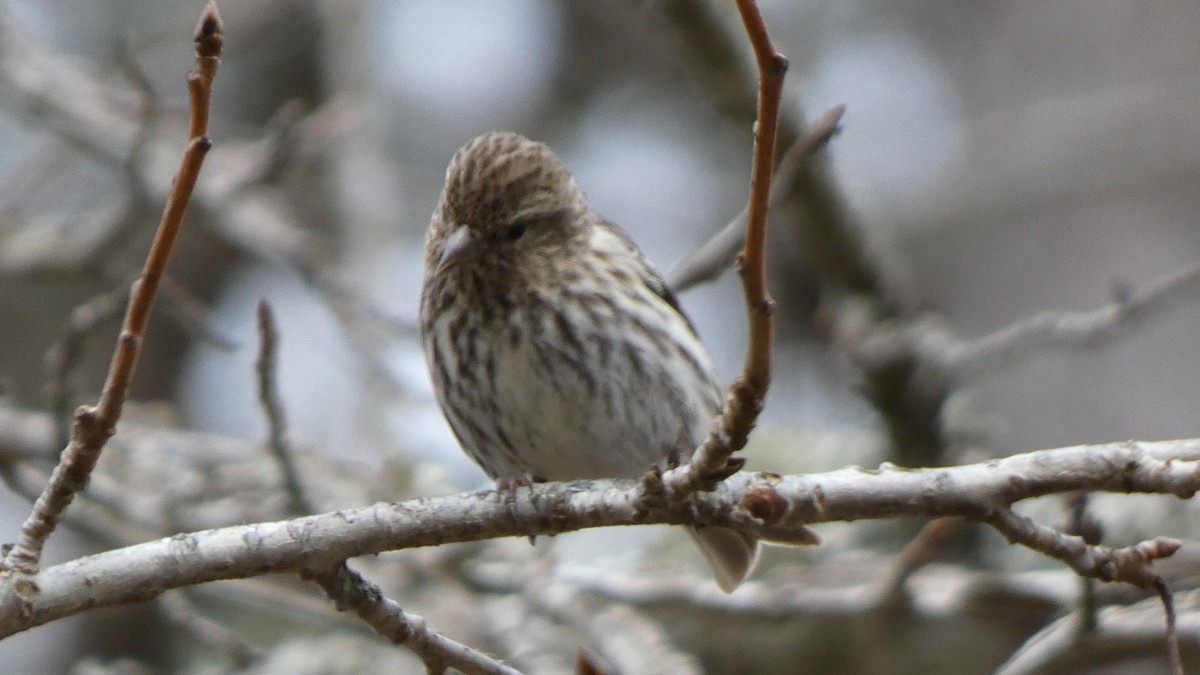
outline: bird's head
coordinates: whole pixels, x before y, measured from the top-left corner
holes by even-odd
[[[550,258],[579,239],[588,220],[589,207],[574,177],[547,146],[514,133],[492,132],[471,139],[455,154],[447,170],[445,186],[433,217],[426,248],[426,275],[441,275],[455,269],[473,266],[499,270],[536,266],[538,259]]]

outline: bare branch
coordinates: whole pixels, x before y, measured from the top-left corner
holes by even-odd
[[[1173,594],[1170,589],[1165,579],[1159,576],[1156,580],[1154,585],[1158,593],[1163,606],[1166,622],[1165,626],[1167,643],[1168,658],[1172,668],[1172,675],[1185,675],[1180,651],[1179,638],[1177,630],[1177,618]]]
[[[927,466],[944,462],[945,441],[941,410],[953,387],[970,378],[1015,361],[1041,348],[1093,347],[1114,339],[1126,328],[1145,323],[1178,300],[1200,288],[1200,264],[1188,265],[1168,274],[1135,291],[1124,293],[1110,305],[1088,312],[1045,312],[1020,320],[983,338],[963,341],[934,316],[886,319],[872,302],[858,298],[841,300],[832,310],[834,342],[864,371],[863,390],[886,421],[893,448],[893,457],[907,466]]]
[[[960,381],[1014,362],[1038,349],[1070,347],[1077,348],[1094,347],[1115,338],[1121,331],[1143,323],[1183,297],[1200,289],[1200,264],[1193,263],[1171,272],[1101,308],[1079,312],[1044,312],[1022,319],[982,338],[965,340],[952,335],[944,326],[932,321],[916,321],[896,331],[882,325],[854,351],[862,363],[879,364],[910,351],[916,354],[921,362],[955,381]]]
[[[787,60],[774,49],[757,5],[751,0],[740,0],[737,4],[758,64],[760,82],[745,243],[737,262],[748,312],[749,342],[743,373],[732,384],[723,410],[706,440],[696,449],[688,463],[663,476],[664,482],[702,486],[722,479],[737,471],[744,463],[744,459],[733,459],[732,455],[743,448],[763,406],[771,375],[771,354],[774,336],[774,303],[767,288],[765,244],[771,177],[774,166],[779,108]]]
[[[999,675],[1030,675],[1049,672],[1079,672],[1100,664],[1152,657],[1162,658],[1163,629],[1161,621],[1163,610],[1160,597],[1152,597],[1131,605],[1104,608],[1098,615],[1098,624],[1093,634],[1080,630],[1078,614],[1069,614],[1041,629],[995,671]],[[1183,633],[1179,636],[1193,654],[1200,646],[1200,593],[1193,591],[1183,596],[1179,603],[1180,614],[1177,629]],[[1170,664],[1173,657],[1168,655],[1165,661]]]
[[[424,662],[428,673],[443,673],[449,666],[466,673],[485,675],[516,675],[518,671],[466,646],[449,639],[430,629],[422,617],[407,613],[393,601],[385,597],[379,587],[370,582],[341,562],[328,572],[313,573],[313,578],[337,604],[339,608],[353,611],[379,634],[414,651]]]
[[[874,471],[852,468],[814,475],[736,474],[709,492],[692,493],[688,501],[670,500],[648,504],[640,480],[603,480],[540,484],[507,496],[489,491],[356,508],[287,521],[235,526],[184,534],[82,558],[28,576],[0,575],[0,637],[91,608],[150,599],[171,588],[217,580],[331,567],[348,558],[391,550],[510,536],[549,535],[593,527],[653,524],[699,524],[738,528],[769,539],[812,523],[912,516],[959,516],[991,523],[1022,543],[1068,561],[1077,571],[1135,583],[1152,580],[1148,562],[1170,554],[1174,544],[1165,538],[1119,551],[1092,546],[1034,527],[1028,536],[1001,514],[1013,503],[1028,498],[1078,490],[1167,494],[1189,499],[1200,486],[1200,439],[1153,443],[1117,443],[1034,452],[978,464],[936,469],[908,470],[886,465]],[[766,503],[775,506],[769,513],[752,506]]]
[[[1143,587],[1153,587],[1161,578],[1151,565],[1152,561],[1173,555],[1183,545],[1179,540],[1161,537],[1121,549],[1089,545],[1080,537],[1063,533],[1048,527],[1039,525],[1007,508],[1001,508],[984,520],[1012,541],[1067,563],[1081,575],[1106,581],[1120,581]]]
[[[260,345],[256,368],[259,399],[268,423],[268,449],[280,470],[289,505],[289,511],[294,515],[303,515],[316,512],[316,508],[307,497],[293,458],[293,453],[286,437],[286,423],[276,384],[278,334],[270,305],[264,299],[258,304],[257,315]]]
[[[790,221],[778,223],[793,233],[794,248],[804,254],[803,268],[784,271],[818,276],[822,289],[835,292],[847,291],[874,299],[880,306],[895,309],[897,302],[886,274],[869,250],[860,220],[851,208],[828,162],[810,160],[791,173],[788,204],[795,207]],[[752,72],[740,57],[738,41],[716,5],[678,0],[653,4],[668,18],[668,25],[678,37],[677,43],[684,54],[681,61],[691,65],[690,74],[721,114],[740,130],[753,121],[753,110],[745,103],[754,87]],[[787,147],[807,133],[796,108],[782,110],[779,126],[780,145]]]
[[[429,628],[422,617],[407,613],[396,603],[385,596],[380,588],[352,569],[343,559],[330,569],[302,569],[300,575],[312,578],[336,604],[340,610],[350,609],[381,635],[414,651],[426,664],[428,672],[441,673],[449,666],[468,673],[491,674],[508,674],[516,671],[466,646],[448,639]],[[289,510],[297,516],[315,511],[300,481],[290,445],[287,441],[285,416],[276,386],[278,334],[270,305],[264,300],[259,303],[257,313],[260,347],[256,368],[260,401],[268,422],[269,432],[268,447],[282,474],[284,488],[288,494]]]
[[[71,441],[67,433],[71,424],[69,379],[78,362],[85,337],[101,323],[119,316],[123,305],[124,294],[120,288],[110,290],[92,298],[74,308],[60,337],[47,349],[45,360],[48,373],[46,389],[49,406],[55,420],[56,447],[63,447]]]
[[[203,13],[194,38],[198,65],[188,79],[192,105],[192,122],[188,144],[140,280],[134,284],[124,323],[100,398],[96,405],[82,407],[77,411],[71,439],[47,485],[21,529],[20,539],[8,552],[0,568],[15,570],[23,574],[33,574],[38,570],[42,548],[76,493],[84,488],[104,446],[115,432],[134,372],[152,307],[205,156],[211,145],[207,132],[212,83],[216,73],[223,36],[221,21],[215,5],[210,2]]]

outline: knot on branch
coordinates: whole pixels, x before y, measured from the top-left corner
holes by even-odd
[[[639,515],[643,515],[652,509],[665,507],[668,503],[668,491],[663,478],[663,471],[655,464],[646,473],[641,480],[642,494],[633,506]]]
[[[765,485],[761,485],[750,489],[742,500],[742,504],[753,517],[767,526],[774,526],[781,522],[789,510],[788,502],[771,487]]]

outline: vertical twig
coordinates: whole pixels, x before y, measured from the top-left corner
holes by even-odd
[[[770,196],[782,86],[788,63],[786,58],[775,50],[758,7],[753,0],[738,0],[737,5],[756,59],[759,75],[758,112],[754,130],[754,154],[751,176],[745,243],[738,257],[738,272],[741,277],[748,314],[749,344],[743,372],[732,385],[718,424],[693,455],[689,464],[679,468],[682,473],[672,480],[696,487],[726,478],[742,466],[744,459],[730,457],[743,447],[760,412],[770,383],[774,303],[768,292],[765,263],[766,219]]]
[[[379,634],[397,644],[407,647],[419,656],[430,673],[440,673],[450,666],[463,672],[484,675],[511,675],[516,671],[481,653],[447,638],[429,628],[422,617],[405,612],[398,604],[385,596],[380,588],[342,561],[330,569],[323,571],[307,571],[301,576],[310,576],[335,603],[339,610],[350,609]],[[256,368],[259,398],[269,425],[268,447],[281,471],[290,509],[297,516],[316,512],[300,481],[291,448],[286,439],[286,420],[276,384],[278,335],[270,305],[264,300],[259,303],[257,311],[260,346]]]
[[[1071,519],[1064,533],[1081,537],[1089,545],[1099,545],[1103,539],[1102,527],[1091,515],[1088,510],[1089,501],[1089,493],[1081,490],[1068,495],[1068,504],[1071,508]],[[1096,579],[1080,575],[1080,602],[1078,610],[1080,617],[1078,624],[1081,634],[1094,633],[1097,629],[1098,623],[1097,619],[1098,603],[1096,595]]]
[[[256,368],[259,399],[268,423],[268,448],[279,467],[288,499],[290,512],[294,515],[308,515],[316,511],[305,493],[286,436],[286,423],[276,384],[278,335],[271,308],[265,299],[258,304],[257,313],[260,347]]]
[[[380,588],[342,561],[329,569],[320,571],[308,570],[301,574],[317,583],[340,610],[350,609],[379,634],[397,644],[407,647],[419,656],[430,673],[442,673],[449,666],[464,672],[483,675],[511,675],[516,671],[481,653],[447,638],[429,628],[422,617],[405,612],[398,604],[385,596]],[[278,335],[270,305],[264,300],[259,303],[257,312],[260,346],[256,368],[259,398],[269,425],[268,447],[281,471],[290,509],[296,516],[316,512],[302,486],[286,436],[286,422],[276,383]]]
[[[1154,586],[1158,593],[1164,608],[1166,627],[1166,634],[1168,658],[1171,665],[1171,675],[1184,675],[1184,671],[1177,632],[1176,617],[1173,595],[1165,579],[1160,576],[1155,579]]]
[[[129,305],[101,395],[95,406],[81,406],[76,412],[71,438],[45,489],[35,503],[31,513],[22,526],[19,539],[8,552],[1,567],[30,575],[37,573],[43,547],[75,495],[85,487],[104,446],[115,432],[129,389],[156,294],[166,268],[203,161],[212,143],[207,135],[212,86],[218,66],[223,37],[222,23],[215,4],[210,2],[203,12],[194,36],[197,67],[188,77],[191,106],[189,141],[141,277],[132,287]],[[36,592],[36,586],[28,584],[29,592]]]

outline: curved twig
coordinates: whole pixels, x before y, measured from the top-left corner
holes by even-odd
[[[760,75],[760,82],[745,243],[737,262],[748,312],[749,342],[743,373],[733,383],[718,422],[706,440],[694,452],[689,462],[663,476],[664,483],[669,486],[706,487],[733,474],[744,464],[744,460],[731,455],[743,447],[761,411],[770,382],[772,348],[774,332],[774,304],[767,287],[765,260],[766,222],[775,152],[779,108],[787,59],[774,49],[757,5],[751,0],[738,0],[738,8],[755,55]]]

